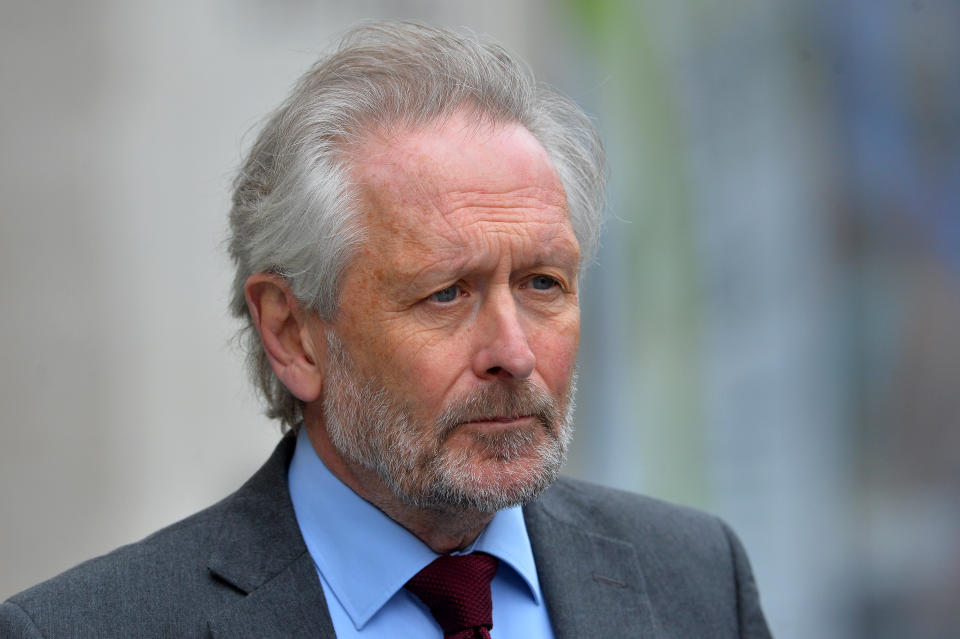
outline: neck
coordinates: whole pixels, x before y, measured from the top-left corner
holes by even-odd
[[[350,463],[342,457],[333,445],[322,423],[305,421],[304,427],[315,451],[326,467],[339,479],[358,495],[416,536],[436,553],[443,554],[464,549],[474,542],[492,517],[493,513],[468,510],[429,509],[411,506],[399,499],[376,472]]]

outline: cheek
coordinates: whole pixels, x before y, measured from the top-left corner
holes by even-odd
[[[572,322],[561,329],[543,330],[531,337],[531,347],[537,357],[537,370],[550,390],[555,393],[566,387],[574,370],[578,348],[579,330],[579,322]]]
[[[463,380],[470,371],[467,345],[456,338],[450,337],[429,339],[423,334],[390,341],[397,345],[392,352],[380,362],[383,377],[389,376],[389,384],[410,400],[413,406],[421,406],[426,412],[433,413],[453,396],[462,390]]]

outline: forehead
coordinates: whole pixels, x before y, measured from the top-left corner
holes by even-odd
[[[461,114],[423,128],[370,137],[352,150],[352,177],[358,188],[365,224],[370,235],[378,241],[417,243],[428,239],[436,248],[448,241],[452,247],[472,233],[518,233],[536,236],[535,240],[544,241],[543,235],[572,234],[563,187],[545,150],[529,131],[519,124],[476,124]]]

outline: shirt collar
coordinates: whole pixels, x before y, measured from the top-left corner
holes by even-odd
[[[378,610],[418,572],[438,556],[418,538],[355,493],[328,470],[316,454],[305,431],[301,427],[288,473],[289,488],[297,520],[306,545],[318,569],[357,628],[362,628]],[[528,587],[530,595],[538,605],[542,599],[533,556],[521,509],[518,505],[498,512],[467,552],[482,551],[495,556],[519,574]]]

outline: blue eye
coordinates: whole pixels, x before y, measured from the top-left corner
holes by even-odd
[[[430,295],[429,299],[436,302],[445,303],[454,301],[458,296],[460,292],[460,288],[459,285],[452,285]]]
[[[532,278],[529,282],[530,287],[537,290],[548,290],[558,284],[554,278],[543,275],[539,275]]]

